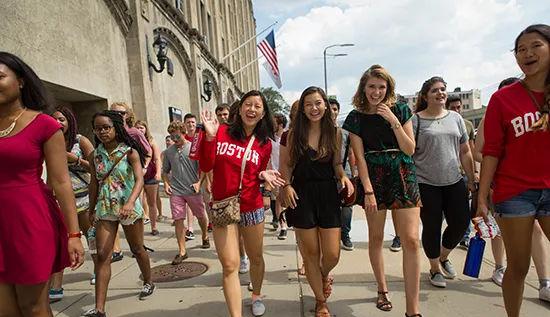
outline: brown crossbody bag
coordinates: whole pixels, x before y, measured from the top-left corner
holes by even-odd
[[[242,184],[246,163],[246,159],[251,150],[252,145],[255,139],[254,134],[249,141],[241,162],[240,181],[237,194],[224,199],[212,202],[209,212],[209,219],[215,227],[224,227],[231,224],[236,224],[240,223],[240,196],[242,188]]]

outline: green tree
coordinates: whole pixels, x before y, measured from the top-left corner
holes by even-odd
[[[263,87],[259,90],[265,97],[267,101],[268,106],[273,114],[279,112],[288,115],[290,112],[290,107],[288,103],[284,99],[280,92],[272,87]]]

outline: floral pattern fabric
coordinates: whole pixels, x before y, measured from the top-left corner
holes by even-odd
[[[119,212],[128,200],[135,185],[135,178],[132,167],[127,160],[128,156],[122,158],[108,177],[102,183],[101,181],[104,177],[111,169],[114,164],[131,148],[128,145],[121,143],[109,154],[101,143],[94,153],[94,160],[96,172],[96,177],[99,183],[98,194],[98,198],[96,206],[96,217],[101,220],[119,220]],[[129,217],[134,221],[143,217],[143,208],[138,197],[135,203],[134,213]]]

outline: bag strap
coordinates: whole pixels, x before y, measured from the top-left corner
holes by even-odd
[[[415,132],[415,153],[418,148],[418,141],[420,126],[420,118],[417,113],[416,116],[416,118],[417,124]]]
[[[124,157],[128,155],[132,150],[132,148],[130,148],[130,149],[117,159],[110,169],[102,178],[99,182],[99,183],[103,183],[110,175],[112,173],[114,169]]]
[[[246,159],[251,150],[251,148],[255,139],[255,137],[256,136],[252,135],[249,141],[246,149],[241,163],[240,180],[238,192],[239,196],[240,195],[242,187],[242,182],[243,180],[246,163]]]
[[[349,152],[350,140],[350,135],[348,134],[346,139],[346,143],[345,148],[343,160],[342,165],[343,163],[343,168],[345,171],[348,156]]]
[[[540,112],[541,108],[541,107],[531,91],[524,82],[523,80],[520,80],[521,85],[524,87],[533,103]]]
[[[74,171],[69,168],[69,173],[70,173],[79,179],[87,185],[89,185],[89,181],[85,180],[82,176],[78,171]]]

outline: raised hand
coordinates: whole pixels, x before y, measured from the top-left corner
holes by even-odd
[[[377,111],[376,113],[381,116],[388,122],[393,126],[394,125],[399,122],[398,118],[397,118],[388,105],[380,103],[375,107],[377,107]]]
[[[272,188],[274,188],[285,185],[285,181],[281,176],[280,172],[276,170],[265,170],[260,173],[260,178],[261,178]]]
[[[215,137],[219,127],[219,123],[214,113],[208,109],[204,109],[201,113],[201,120],[204,126],[207,138],[213,138]]]

